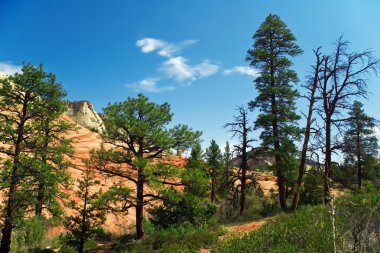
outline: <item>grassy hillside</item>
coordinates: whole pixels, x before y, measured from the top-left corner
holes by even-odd
[[[233,252],[267,252],[334,252],[334,237],[332,208],[319,205],[318,206],[306,207],[296,212],[289,214],[283,214],[279,216],[274,220],[260,229],[242,237],[237,236],[230,239],[221,241],[217,248],[212,251],[216,253]],[[380,252],[380,208],[379,201],[380,197],[379,190],[369,186],[357,195],[339,199],[335,201],[335,223],[336,229],[335,236],[335,240],[337,252]]]

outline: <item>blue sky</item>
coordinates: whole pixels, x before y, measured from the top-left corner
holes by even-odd
[[[244,60],[252,41],[251,36],[269,13],[279,14],[294,34],[305,54],[294,59],[294,67],[302,83],[314,59],[312,49],[322,45],[327,53],[333,43],[341,34],[352,43],[351,48],[355,50],[373,49],[380,56],[380,0],[320,0],[316,1],[294,0],[190,0],[176,1],[170,0],[108,1],[86,0],[45,1],[39,0],[0,0],[0,71],[12,73],[25,61],[36,65],[42,63],[48,71],[55,73],[66,89],[70,100],[90,100],[99,112],[109,102],[122,101],[141,92],[157,103],[170,102],[174,114],[173,123],[184,123],[203,132],[204,146],[213,138],[221,145],[230,138],[222,127],[226,122],[231,121],[235,106],[245,104],[256,96],[252,81],[255,73]],[[370,98],[365,103],[368,114],[380,119],[380,78],[372,76],[369,82]],[[305,109],[305,101],[300,100],[297,107]],[[253,112],[250,116],[253,121],[257,112]]]

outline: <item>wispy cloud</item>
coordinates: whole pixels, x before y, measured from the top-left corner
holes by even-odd
[[[144,53],[148,53],[157,52],[160,56],[168,58],[172,57],[179,53],[182,49],[186,47],[196,43],[198,41],[194,40],[186,40],[178,44],[170,43],[169,43],[165,41],[153,38],[144,38],[137,41],[136,45],[142,49],[140,50]]]
[[[168,86],[160,87],[156,84],[160,81],[159,80],[158,78],[148,78],[134,83],[125,85],[129,88],[131,88],[138,92],[140,91],[144,91],[148,92],[157,93],[166,92],[175,90],[175,87],[173,86]]]
[[[16,73],[17,72],[21,72],[21,70],[22,66],[18,66],[11,63],[11,62],[6,61],[4,62],[0,62],[0,73],[7,75],[12,75]]]
[[[151,92],[161,92],[174,90],[178,86],[183,86],[184,83],[189,84],[194,81],[203,78],[213,75],[218,72],[219,66],[206,59],[199,63],[191,64],[189,63],[189,59],[181,55],[181,51],[185,48],[194,44],[197,43],[197,40],[185,40],[179,43],[171,43],[163,40],[147,37],[136,41],[136,46],[139,47],[142,53],[156,53],[161,57],[166,58],[159,66],[156,70],[160,73],[159,78],[150,78],[127,85],[127,86],[136,90]],[[179,85],[175,86],[160,87],[156,84],[161,79],[170,79],[179,83]]]
[[[169,59],[163,63],[160,69],[168,78],[174,79],[179,82],[191,82],[196,80],[202,78],[215,74],[218,70],[219,66],[212,64],[209,60],[205,60],[199,64],[193,65],[189,65],[187,59],[181,56],[177,56]]]
[[[250,67],[246,66],[236,66],[234,67],[229,69],[225,69],[223,72],[224,75],[238,74],[250,76],[255,77],[258,75],[258,71]]]

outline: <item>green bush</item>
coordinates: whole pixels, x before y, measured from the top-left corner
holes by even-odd
[[[19,228],[15,229],[12,233],[12,238],[11,251],[19,253],[28,252],[39,249],[39,248],[43,247],[43,244],[46,237],[46,229],[47,231],[46,221],[43,217],[36,216],[32,218],[23,222]]]
[[[169,252],[190,252],[198,252],[200,248],[210,248],[217,243],[218,235],[222,231],[209,227],[204,227],[196,228],[190,225],[175,227],[171,227],[167,229],[154,229],[151,225],[147,224],[146,235],[146,239],[139,241],[125,241],[121,242],[112,249],[116,252],[142,252],[146,253],[153,252],[160,252],[164,253]]]
[[[323,201],[323,187],[324,177],[323,172],[318,169],[319,168],[311,167],[312,168],[308,169],[305,175],[303,184],[300,191],[300,200],[299,204],[305,205],[312,204],[310,205],[321,204]]]

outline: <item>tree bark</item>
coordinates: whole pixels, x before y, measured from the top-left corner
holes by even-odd
[[[211,183],[211,187],[210,200],[212,204],[215,200],[215,168],[212,168]]]
[[[86,186],[85,194],[84,199],[84,203],[82,217],[82,221],[81,236],[78,247],[78,251],[79,253],[83,253],[84,249],[84,245],[86,240],[86,232],[87,234],[86,227],[86,221],[87,205],[88,191],[88,187]]]
[[[305,132],[304,140],[301,153],[301,158],[299,167],[299,171],[297,181],[295,187],[293,199],[292,204],[292,210],[294,210],[298,207],[300,190],[301,188],[304,175],[306,166],[306,161],[307,155],[308,145],[310,138],[313,111],[314,111],[315,96],[315,92],[317,87],[319,76],[320,67],[321,63],[319,51],[319,47],[316,51],[314,51],[317,59],[315,69],[313,81],[312,86],[310,92],[310,96],[308,113]]]
[[[327,204],[329,203],[331,199],[330,192],[329,183],[331,167],[331,140],[331,119],[328,115],[326,118],[326,142],[325,159],[325,163],[324,182],[324,203]]]
[[[13,158],[13,164],[8,195],[7,205],[5,209],[4,225],[2,231],[2,235],[0,249],[0,253],[6,253],[10,252],[11,240],[11,236],[13,228],[13,214],[15,205],[14,194],[16,191],[19,183],[18,174],[18,168],[21,164],[19,158],[21,151],[21,145],[23,140],[24,130],[24,126],[27,119],[27,112],[28,100],[30,96],[30,92],[27,92],[24,99],[21,118],[17,133],[17,137],[15,145],[15,150]]]
[[[356,151],[357,149],[357,155],[358,169],[357,182],[358,186],[358,190],[360,190],[362,185],[362,172],[361,155],[361,151],[360,138],[360,134],[358,130],[357,133],[357,141],[356,139],[357,146]]]
[[[136,211],[136,239],[140,239],[144,237],[143,220],[143,216],[144,196],[143,198],[144,192],[144,181],[143,170],[142,168],[138,168],[138,175],[137,192]]]

